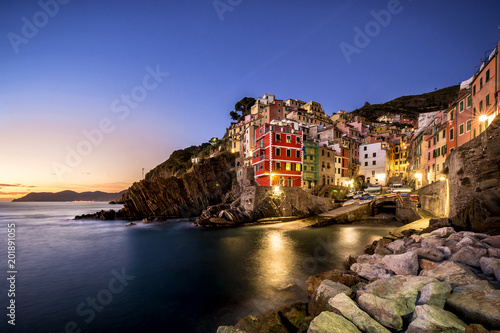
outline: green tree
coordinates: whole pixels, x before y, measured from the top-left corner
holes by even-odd
[[[238,120],[240,116],[237,112],[233,111],[230,111],[229,116],[230,114],[231,119],[236,121],[237,120]]]
[[[245,97],[238,101],[235,105],[235,111],[237,112],[241,112],[241,116],[245,116],[249,114],[250,114],[251,107],[255,104],[255,98],[251,97]]]

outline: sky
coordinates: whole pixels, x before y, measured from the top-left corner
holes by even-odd
[[[340,110],[352,111],[366,103],[382,103],[400,96],[419,94],[460,83],[473,75],[474,68],[486,51],[494,48],[499,39],[500,4],[498,0],[463,1],[457,0],[383,0],[317,1],[279,0],[274,1],[248,0],[135,1],[53,0],[29,1],[5,0],[0,2],[0,200],[6,201],[33,192],[70,190],[81,191],[95,190],[119,192],[142,178],[142,168],[146,172],[167,159],[172,151],[206,142],[213,136],[222,137],[230,123],[229,113],[237,101],[246,96],[257,98],[267,93],[275,94],[278,99],[297,99],[320,102],[328,116]]]

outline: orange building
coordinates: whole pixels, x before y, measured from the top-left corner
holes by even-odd
[[[498,95],[500,84],[500,78],[498,74],[500,66],[500,59],[498,52],[500,45],[499,41],[497,46],[494,50],[486,52],[484,57],[480,61],[476,68],[472,83],[472,111],[471,138],[474,138],[484,131],[498,113]]]

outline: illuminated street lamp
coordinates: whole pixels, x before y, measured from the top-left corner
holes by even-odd
[[[480,116],[479,119],[480,122],[485,122],[488,118],[487,116],[483,114],[483,115]]]

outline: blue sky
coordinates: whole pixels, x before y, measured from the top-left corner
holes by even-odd
[[[29,191],[76,189],[122,190],[140,178],[143,167],[147,171],[166,159],[173,150],[207,141],[213,136],[221,137],[230,121],[228,114],[238,100],[246,96],[258,97],[269,92],[282,99],[292,98],[320,101],[328,114],[360,107],[366,102],[381,103],[403,95],[418,94],[456,84],[470,77],[484,52],[494,48],[499,38],[500,4],[497,0],[463,1],[367,1],[250,1],[246,0],[140,1],[23,1],[5,0],[0,6],[0,197],[18,196]],[[122,120],[112,106],[114,101],[134,91],[140,99]],[[104,120],[112,128],[86,150],[83,131],[92,132]],[[340,47],[342,43],[356,47],[356,27],[369,35],[348,62]],[[86,154],[68,164],[68,151],[77,151],[79,143]],[[163,73],[159,82],[147,77],[150,89],[143,88],[145,77],[156,70]],[[383,25],[376,23],[373,12],[383,16]],[[27,21],[37,29],[36,33],[25,26]],[[44,14],[43,7],[48,8],[52,15]]]

